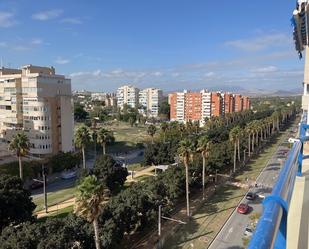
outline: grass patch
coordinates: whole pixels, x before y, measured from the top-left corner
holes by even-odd
[[[73,205],[62,209],[60,209],[56,212],[52,213],[49,215],[44,217],[38,218],[38,222],[44,222],[47,220],[45,219],[52,218],[64,218],[69,215],[69,214],[73,212],[74,207]]]
[[[55,192],[51,192],[47,194],[47,198],[48,206],[54,205],[60,202],[62,202],[71,198],[74,197],[75,192],[75,188],[74,186],[72,187],[60,190]],[[40,211],[40,210],[44,209],[44,196],[39,196],[41,197],[35,198],[34,197],[33,201],[37,206],[34,212]]]
[[[129,164],[127,168],[129,170],[139,171],[145,169],[145,167],[144,167],[139,163],[135,163],[133,164]]]

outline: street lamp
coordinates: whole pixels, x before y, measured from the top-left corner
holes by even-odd
[[[45,213],[48,213],[47,197],[46,186],[46,167],[45,169],[44,164],[42,164],[42,174],[43,182],[42,180],[34,179],[33,180],[37,182],[43,183],[44,201]]]
[[[160,249],[161,247],[161,220],[163,219],[172,221],[176,222],[180,224],[187,224],[187,223],[181,220],[177,220],[169,217],[163,216],[162,217],[162,213],[161,208],[162,210],[162,205],[159,205],[158,210],[158,234],[159,238],[158,247]]]

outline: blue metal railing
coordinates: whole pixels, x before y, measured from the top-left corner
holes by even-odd
[[[266,197],[263,202],[264,209],[255,231],[249,245],[248,249],[286,248],[287,215],[296,177],[297,175],[301,177],[302,171],[303,147],[303,142],[309,138],[306,135],[306,131],[309,127],[306,123],[307,119],[307,113],[303,113],[299,129],[299,138],[295,141],[287,159],[281,171],[277,181],[270,196]]]

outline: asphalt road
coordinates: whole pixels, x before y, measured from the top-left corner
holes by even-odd
[[[73,187],[75,185],[76,179],[61,179],[61,178],[56,181],[47,185],[47,193],[54,192],[67,188]],[[132,153],[127,154],[126,156],[120,157],[115,157],[115,159],[121,159],[125,161],[130,164],[133,163],[141,161],[143,157],[144,156],[139,154],[144,150],[139,150]],[[35,199],[43,196],[43,188],[40,188],[32,191],[31,190],[32,198]],[[95,159],[94,159],[92,154],[92,157],[91,157],[86,160],[86,164],[89,169],[93,169]]]
[[[224,226],[212,243],[208,248],[211,249],[238,249],[243,248],[243,243],[242,238],[245,237],[244,234],[245,229],[251,222],[249,218],[250,214],[254,212],[262,213],[263,208],[262,203],[263,198],[267,196],[271,193],[273,186],[276,182],[282,166],[286,158],[279,153],[283,149],[289,148],[281,144],[268,162],[266,166],[258,177],[256,182],[258,186],[257,188],[249,189],[254,191],[260,196],[253,201],[248,200],[244,198],[240,203],[247,203],[250,207],[249,213],[245,215],[237,213],[237,210],[235,209],[229,219]],[[284,141],[291,137],[295,136],[295,133],[288,132]],[[293,126],[293,128],[297,128],[297,126]]]

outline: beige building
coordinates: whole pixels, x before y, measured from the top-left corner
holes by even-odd
[[[62,151],[66,152],[73,150],[73,123],[72,104],[71,81],[62,75],[57,75],[54,68],[42,67],[28,65],[18,69],[0,68],[0,137],[2,141],[9,143],[15,133],[19,130],[23,130],[29,138],[31,146],[30,155],[37,157],[42,157]]]
[[[163,97],[163,93],[162,90],[155,88],[148,88],[141,90],[139,93],[139,103],[142,108],[141,111],[144,115],[151,117],[158,117],[159,111],[159,106],[161,105]]]
[[[136,108],[138,107],[139,89],[133,86],[129,85],[124,85],[126,86],[119,87],[117,90],[117,105],[122,109],[124,105],[125,104],[129,106],[129,107]]]

